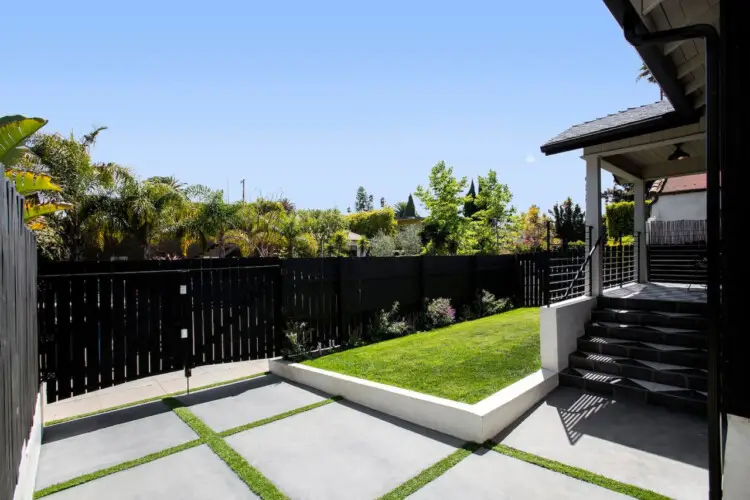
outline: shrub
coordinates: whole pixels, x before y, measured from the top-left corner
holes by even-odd
[[[446,298],[437,298],[428,301],[425,314],[425,326],[429,329],[445,326],[454,323],[456,314],[455,309],[451,306],[450,299]]]
[[[500,313],[510,308],[511,304],[510,299],[497,298],[491,293],[486,290],[481,290],[477,295],[474,302],[474,312],[479,318]]]
[[[465,304],[461,309],[461,311],[458,316],[458,322],[470,321],[475,319],[474,310],[471,305]]]
[[[421,228],[417,225],[409,225],[400,230],[396,236],[397,247],[401,250],[401,255],[419,255],[422,251]]]
[[[394,238],[382,232],[380,232],[372,238],[370,242],[370,256],[375,257],[393,257],[396,250],[396,244]]]
[[[285,334],[287,347],[282,350],[282,356],[286,359],[296,361],[309,359],[314,348],[312,340],[312,332],[304,322],[297,322],[289,321],[285,330]]]
[[[346,215],[345,219],[350,230],[356,233],[372,238],[377,234],[382,232],[388,235],[393,235],[396,233],[397,223],[395,219],[395,214],[392,208],[386,207],[382,209],[355,213]]]
[[[378,341],[397,337],[405,335],[411,332],[411,327],[403,318],[399,318],[399,303],[395,302],[390,311],[382,310],[378,311],[370,321],[368,327],[368,335],[371,340]]]
[[[634,202],[619,202],[607,204],[605,213],[607,234],[609,238],[617,238],[620,234],[627,235],[632,235],[634,228]]]

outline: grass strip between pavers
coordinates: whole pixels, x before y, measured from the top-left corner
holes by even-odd
[[[254,428],[261,426],[289,417],[321,407],[342,399],[342,396],[335,396],[322,401],[292,410],[273,416],[269,417],[253,422],[235,427],[218,433],[219,437],[226,437]]]
[[[474,443],[466,443],[459,449],[426,469],[388,493],[380,497],[378,500],[398,500],[406,498],[432,481],[436,479],[481,447],[481,445]]]
[[[665,496],[650,490],[645,489],[632,485],[620,482],[592,472],[549,459],[528,453],[509,446],[489,441],[484,446],[502,454],[576,479],[596,485],[609,490],[643,500],[669,500],[670,497]]]
[[[72,416],[50,421],[43,425],[47,427],[79,419],[126,408],[139,405],[157,401],[167,398],[186,394],[187,390],[183,390],[175,392],[156,396],[136,401],[110,407],[90,412]],[[191,393],[247,380],[270,374],[270,372],[263,372],[255,374],[224,381],[217,382],[197,387],[191,389]]]
[[[173,398],[167,398],[162,401],[169,406],[211,449],[221,459],[233,470],[241,480],[245,482],[254,493],[264,500],[276,500],[289,499],[278,488],[259,471],[248,463],[242,456],[233,449],[215,432],[204,422],[190,410],[183,406],[181,402]]]
[[[34,498],[41,498],[82,484],[114,473],[123,471],[194,447],[203,444],[203,440],[198,439],[176,446],[113,466],[90,473],[59,483],[52,485],[37,491],[34,494]]]

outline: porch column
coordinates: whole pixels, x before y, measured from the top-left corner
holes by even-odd
[[[646,196],[645,189],[645,181],[641,179],[637,179],[633,181],[634,187],[634,231],[638,240],[637,245],[634,249],[634,257],[637,270],[638,282],[645,283],[648,281],[648,275],[646,247],[646,233],[645,200]]]
[[[586,224],[587,252],[591,249],[594,242],[598,241],[601,231],[601,161],[599,157],[585,157],[586,163]],[[591,290],[592,297],[601,295],[603,279],[602,272],[602,252],[599,248],[592,256],[591,271],[590,276],[586,268],[586,291]],[[590,235],[589,241],[589,227],[592,227]]]

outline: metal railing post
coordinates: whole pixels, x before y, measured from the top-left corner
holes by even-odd
[[[593,296],[593,279],[592,262],[593,261],[589,260],[588,265],[588,269],[587,271],[589,279],[588,280],[589,284],[588,295],[589,297]],[[589,248],[586,249],[589,253],[592,247],[593,247],[593,243],[592,239],[593,235],[593,226],[588,226],[588,236]]]

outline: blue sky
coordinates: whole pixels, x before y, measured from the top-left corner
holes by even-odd
[[[441,159],[454,166],[457,174],[474,177],[494,168],[515,194],[513,203],[522,210],[534,203],[545,209],[569,195],[584,205],[584,164],[578,152],[543,158],[538,146],[570,125],[622,109],[659,100],[657,87],[634,82],[640,61],[602,2],[543,0],[520,2],[393,1],[367,2],[259,2],[255,1],[153,2],[42,2],[30,10],[17,1],[4,7],[4,76],[0,80],[1,114],[22,114],[50,119],[45,131],[84,134],[94,125],[108,125],[94,151],[95,159],[130,165],[140,176],[175,175],[189,183],[201,183],[230,191],[231,200],[240,198],[240,179],[247,178],[248,196],[283,194],[302,208],[352,206],[358,185],[390,203],[405,199],[418,184],[425,183],[431,166]]]

